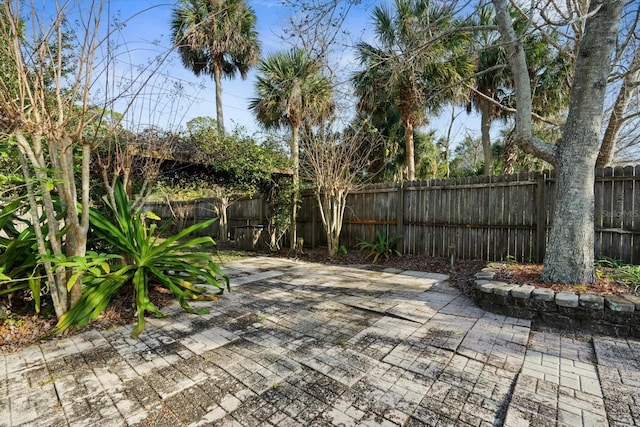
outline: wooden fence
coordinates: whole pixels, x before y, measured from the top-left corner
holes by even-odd
[[[169,233],[175,233],[195,223],[219,216],[213,198],[204,198],[195,200],[164,202],[151,202],[146,204],[144,208],[154,212],[161,218],[160,226],[165,228]],[[264,206],[261,196],[250,198],[244,198],[232,203],[227,209],[229,231],[232,238],[235,227],[261,224],[268,212],[263,212]],[[219,223],[216,223],[196,234],[203,235],[209,235],[217,238],[221,237]]]
[[[152,202],[145,205],[144,209],[154,211],[161,219],[160,226],[166,229],[168,233],[176,233],[185,228],[199,222],[218,216],[214,204],[214,199],[208,198],[185,201],[172,201],[171,203],[157,202]],[[215,223],[199,233],[201,235],[219,236],[219,229],[218,222]]]
[[[436,257],[455,257],[459,259],[542,261],[552,217],[555,183],[553,171],[502,176],[467,178],[370,185],[349,195],[340,243],[352,249],[362,240],[374,240],[377,232],[386,232],[390,236],[403,236],[398,248],[405,254],[426,254]],[[595,184],[595,257],[606,256],[629,263],[640,264],[640,166],[620,168],[597,169]],[[308,246],[323,246],[326,241],[314,197],[311,193],[304,193],[298,217],[298,233]],[[231,231],[235,226],[262,224],[268,213],[260,197],[237,201],[228,210]]]

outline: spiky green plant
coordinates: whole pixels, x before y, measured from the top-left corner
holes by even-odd
[[[620,268],[620,272],[618,277],[628,282],[630,287],[636,294],[640,289],[640,265],[632,265],[628,264],[630,265],[625,265]]]
[[[208,227],[214,222],[215,218],[193,225],[166,239],[161,238],[156,224],[147,225],[147,221],[160,219],[151,212],[135,213],[130,209],[130,202],[122,184],[118,183],[115,189],[116,206],[110,206],[112,213],[111,219],[93,209],[90,213],[91,224],[96,237],[103,240],[119,253],[122,263],[113,265],[107,269],[85,268],[83,275],[83,295],[78,304],[59,319],[55,332],[63,331],[72,325],[85,325],[100,314],[113,296],[122,286],[130,285],[134,288],[138,322],[131,336],[136,339],[145,327],[144,314],[148,312],[160,317],[165,316],[149,299],[149,287],[151,283],[169,289],[177,298],[181,306],[188,312],[198,314],[208,313],[207,309],[194,310],[187,300],[213,300],[226,289],[230,291],[229,280],[214,261],[211,253],[192,251],[195,246],[215,246],[213,239],[207,236],[184,240],[190,234]]]
[[[388,237],[388,230],[378,230],[376,234],[376,240],[371,242],[367,241],[361,241],[356,245],[362,251],[368,251],[366,258],[373,257],[372,263],[375,264],[381,256],[384,256],[386,261],[388,261],[391,255],[402,256],[401,252],[394,248],[396,244],[403,236],[396,236]]]
[[[0,209],[0,297],[13,294],[28,289],[32,291],[36,312],[40,312],[40,290],[41,282],[40,278],[41,272],[36,258],[37,246],[34,227],[28,221],[21,219],[18,213],[21,208],[21,199],[15,199]],[[21,222],[25,228],[20,232],[16,226]]]
[[[626,264],[618,260],[608,257],[603,257],[596,261],[596,268],[607,268],[615,270],[606,276],[625,282],[636,294],[640,289],[640,265]],[[601,275],[602,273],[597,269],[597,274]]]

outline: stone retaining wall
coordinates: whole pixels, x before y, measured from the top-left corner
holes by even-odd
[[[640,295],[620,295],[577,294],[573,292],[556,292],[550,289],[539,288],[529,285],[514,285],[493,280],[494,273],[490,271],[482,271],[477,274],[474,295],[475,302],[485,310],[518,318],[531,319],[535,326],[549,326],[569,330],[580,330],[615,336],[640,338]]]

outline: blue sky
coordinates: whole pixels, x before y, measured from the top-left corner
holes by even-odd
[[[133,120],[138,123],[151,124],[174,130],[192,118],[199,116],[216,117],[215,107],[214,84],[210,77],[198,78],[182,66],[176,52],[170,55],[158,74],[150,83],[150,95],[132,112]],[[117,14],[122,20],[136,15],[128,21],[121,37],[126,43],[130,52],[120,61],[125,70],[144,63],[171,46],[170,28],[171,14],[175,3],[158,0],[110,0],[111,15]],[[248,109],[249,100],[254,93],[255,70],[252,70],[245,81],[239,78],[223,80],[223,103],[226,129],[230,130],[236,125],[244,126],[251,133],[261,130]],[[257,27],[263,55],[291,47],[279,37],[292,11],[283,6],[280,0],[247,0],[257,14]],[[373,8],[376,4],[391,3],[391,0],[366,0],[350,10],[345,26],[349,31],[352,39],[356,42],[364,38],[371,43],[373,38],[368,23]],[[461,139],[479,125],[479,120],[462,113],[456,121],[454,139]],[[446,133],[451,112],[447,111],[442,117],[432,122],[431,127],[436,128],[442,136]],[[347,66],[353,63],[353,50],[345,49],[337,60]],[[175,102],[170,94],[175,87],[180,87],[179,102]]]
[[[136,111],[137,119],[163,127],[174,128],[197,116],[216,116],[215,105],[215,86],[211,77],[198,77],[182,66],[178,55],[174,52],[167,60],[151,83],[149,91],[158,93],[169,87],[182,87],[179,105],[172,101],[168,101],[168,97],[160,95],[160,100],[147,106],[137,108],[137,110],[154,108],[163,110],[162,114],[150,115]],[[132,52],[120,57],[120,65],[125,68],[124,75],[128,74],[128,66],[135,66],[146,63],[171,46],[170,24],[172,11],[175,4],[160,0],[110,0],[111,15],[117,14],[121,20],[129,19],[120,37],[127,45],[127,49]],[[248,108],[249,99],[253,96],[255,70],[244,81],[239,78],[223,80],[223,102],[226,127],[230,129],[236,123],[244,126],[251,131],[257,130],[258,126]],[[289,11],[280,5],[279,0],[251,0],[247,3],[256,11],[259,36],[264,55],[281,49],[285,46],[278,36],[288,17]]]

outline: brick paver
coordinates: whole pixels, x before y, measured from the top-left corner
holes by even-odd
[[[309,425],[370,426],[548,426],[640,425],[640,341],[598,336],[573,336],[551,331],[531,331],[530,322],[489,313],[475,306],[468,297],[448,285],[446,276],[421,272],[331,266],[260,257],[224,265],[235,289],[217,301],[205,303],[211,313],[201,316],[185,314],[177,305],[164,309],[171,317],[147,320],[147,328],[138,341],[130,339],[131,325],[107,331],[88,331],[66,339],[49,341],[0,358],[0,426],[82,426],[91,425],[114,426],[305,426]]]

